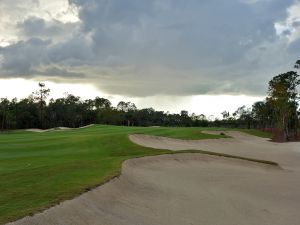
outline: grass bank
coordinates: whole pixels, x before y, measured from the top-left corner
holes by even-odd
[[[252,135],[263,138],[270,138],[271,140],[272,136],[272,133],[270,132],[260,130],[254,129],[240,129],[237,131],[239,131]]]

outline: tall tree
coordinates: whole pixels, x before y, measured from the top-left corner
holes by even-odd
[[[98,110],[101,109],[105,109],[103,108],[107,109],[111,108],[111,104],[112,105],[110,101],[109,100],[104,98],[96,97],[94,101],[96,109]]]
[[[2,98],[0,101],[0,110],[1,126],[1,132],[3,132],[7,125],[8,113],[9,113],[8,109],[9,105],[9,100],[6,98]]]
[[[300,83],[299,76],[295,71],[291,71],[284,73],[274,77],[269,83],[269,87],[268,92],[269,95],[267,99],[273,106],[277,114],[277,118],[280,125],[283,130],[285,140],[289,140],[289,120],[294,119],[294,115],[297,111],[298,101],[297,103],[298,97],[297,87]],[[296,133],[297,127],[295,131]]]
[[[230,113],[229,112],[225,110],[226,111],[224,111],[221,113],[223,118],[223,120],[227,120],[230,116]]]
[[[274,109],[270,102],[266,101],[258,101],[260,102],[255,102],[252,107],[253,120],[254,119],[256,123],[256,127],[264,129],[268,127],[272,127],[274,123]]]
[[[40,82],[38,83],[39,89],[39,90],[33,93],[34,98],[38,103],[39,114],[40,128],[44,128],[44,109],[46,105],[46,100],[49,95],[50,91],[51,90],[45,87],[45,83]]]

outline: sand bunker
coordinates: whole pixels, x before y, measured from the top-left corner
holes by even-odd
[[[89,127],[94,125],[95,124],[91,124],[89,125],[83,126],[78,128],[62,127],[57,127],[49,129],[35,129],[37,128],[31,129],[26,129],[26,131],[41,133],[52,131],[60,131],[69,130],[80,129]]]
[[[286,168],[296,167],[300,169],[300,143],[295,142],[285,143],[278,143],[272,142],[265,138],[261,138],[236,131],[222,131],[233,138],[199,140],[182,140],[157,136],[134,134],[136,135],[130,135],[130,140],[139,145],[158,149],[181,150],[203,150],[228,154],[239,156],[273,161],[278,163],[282,166]],[[207,133],[214,134],[219,134],[220,131],[207,131]]]
[[[299,143],[292,144],[283,144],[273,143],[266,140],[239,133],[230,132],[234,139],[195,141],[185,141],[141,135],[135,135],[130,137],[134,142],[151,147],[161,147],[178,150],[182,148],[210,150],[231,153],[244,156],[266,157],[271,160],[278,159],[278,162],[285,165],[283,170],[273,166],[240,160],[200,154],[183,154],[156,156],[129,160],[123,163],[122,175],[105,184],[74,199],[62,203],[32,217],[27,217],[10,224],[13,225],[84,225],[188,225],[195,224],[216,225],[258,225],[292,225],[299,224],[300,218],[299,210],[300,206],[300,177],[299,173],[300,155],[294,148],[300,149]]]

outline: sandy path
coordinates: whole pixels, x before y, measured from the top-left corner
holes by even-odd
[[[238,133],[231,133],[235,139],[196,141],[182,141],[171,139],[164,139],[148,136],[130,136],[132,140],[141,144],[173,148],[177,147],[196,147],[200,144],[208,150],[212,147],[214,151],[231,151],[240,155],[254,154],[258,159],[256,153],[262,151],[261,156],[269,156],[273,159],[280,159],[280,163],[292,162],[287,168],[281,169],[263,164],[234,159],[197,154],[167,155],[128,160],[123,165],[121,176],[102,186],[84,194],[72,200],[60,204],[32,217],[28,217],[10,224],[15,225],[98,225],[199,225],[292,225],[299,224],[300,218],[299,210],[300,206],[300,179],[298,167],[296,161],[300,164],[299,153],[294,150],[300,147],[299,143],[290,145],[270,143],[265,140]],[[285,151],[287,156],[280,151]],[[217,145],[221,149],[215,149]],[[230,146],[235,148],[230,150]],[[152,142],[148,141],[153,138]]]

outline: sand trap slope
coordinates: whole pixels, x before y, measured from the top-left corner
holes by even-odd
[[[239,156],[272,161],[279,163],[282,166],[287,169],[300,170],[300,143],[274,143],[265,138],[261,138],[235,131],[222,131],[233,138],[199,140],[182,140],[170,138],[156,136],[136,134],[129,136],[130,140],[136,144],[152,148],[160,149],[179,150],[203,150],[217,152]],[[221,133],[219,132],[210,131],[206,133]]]
[[[198,225],[205,224],[230,225],[234,224],[243,225],[266,224],[279,225],[294,225],[299,223],[300,194],[298,188],[300,184],[299,179],[295,179],[293,174],[270,166],[237,160],[198,154],[181,154],[150,157],[126,161],[123,165],[122,175],[108,183],[96,189],[32,217],[27,217],[10,225],[45,225],[128,225]]]

